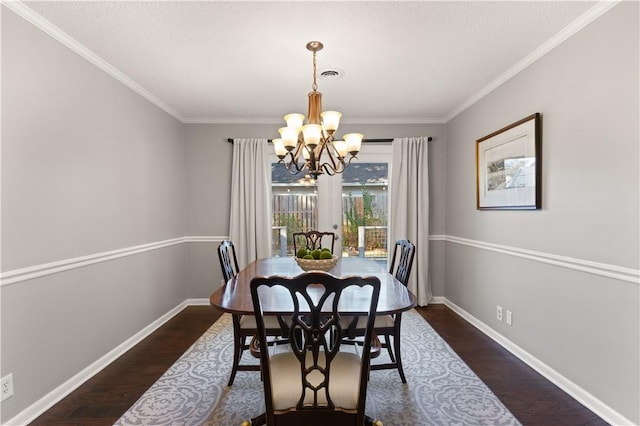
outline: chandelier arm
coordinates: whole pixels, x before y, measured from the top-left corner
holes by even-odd
[[[343,169],[342,171],[337,171],[331,167],[330,167],[328,163],[323,163],[321,167],[328,176],[333,176],[339,173],[342,173]]]
[[[331,173],[326,173],[332,176],[336,174],[343,173],[345,169],[345,167],[344,163],[340,162],[332,164],[328,162],[324,162],[323,164],[322,162],[321,168],[326,171],[330,169]]]
[[[293,175],[297,174],[302,170],[297,163],[294,158],[292,153],[290,151],[284,158],[279,160],[279,163],[282,163],[285,168],[289,173]],[[287,156],[290,157],[289,162],[285,161]],[[291,166],[293,165],[294,167]]]
[[[337,170],[340,166],[344,166],[344,164],[342,160],[341,162],[339,155],[338,158],[338,164],[336,164],[336,159],[329,148],[328,146],[327,149],[327,154],[331,163],[332,169]],[[324,163],[328,165],[328,162]]]
[[[307,149],[301,136],[299,140],[295,150],[295,156],[294,156],[298,171],[304,171],[305,167],[311,170],[310,161],[304,157],[303,152],[306,148]],[[299,165],[298,161],[302,156],[302,165]]]
[[[344,163],[344,159],[343,162],[345,168],[351,164],[351,162],[354,158],[357,159],[357,156],[353,154],[350,154],[350,156],[347,163],[345,165]]]
[[[289,166],[287,168],[291,174],[296,174],[303,171],[306,164],[306,160],[301,166],[298,160],[301,155],[301,147],[299,144],[294,151],[287,152],[290,158]],[[295,168],[295,172],[292,171],[291,163]]]

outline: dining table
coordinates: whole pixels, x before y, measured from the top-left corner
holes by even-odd
[[[297,263],[293,257],[273,257],[255,260],[239,271],[239,273],[218,289],[210,297],[210,303],[223,311],[238,315],[254,315],[253,305],[250,289],[250,282],[255,277],[282,276],[291,278],[306,272]],[[400,282],[379,263],[371,259],[359,257],[341,257],[328,273],[341,278],[348,276],[376,276],[381,282],[379,298],[375,315],[383,315],[400,313],[416,306],[416,297]],[[283,288],[280,294],[276,291],[274,296],[263,302],[263,311],[268,314],[285,315],[291,312],[293,306],[289,292]],[[351,297],[341,297],[339,308],[342,313],[352,315],[358,315],[368,311],[368,300],[355,294]]]

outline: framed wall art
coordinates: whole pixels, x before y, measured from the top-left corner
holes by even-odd
[[[541,113],[535,113],[527,117],[507,126],[476,141],[476,181],[477,209],[482,210],[517,209],[541,209]]]

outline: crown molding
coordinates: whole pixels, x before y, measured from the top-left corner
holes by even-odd
[[[219,118],[197,117],[186,117],[181,121],[186,124],[268,124],[283,125],[283,118]],[[445,119],[436,117],[428,118],[365,118],[347,118],[341,120],[341,124],[446,124]]]
[[[283,123],[283,118],[249,118],[251,117],[243,118],[235,118],[231,117],[227,118],[203,117],[186,117],[181,121],[186,124],[279,124]]]
[[[184,117],[180,113],[101,58],[20,1],[0,0],[8,8],[93,64],[144,98],[181,122],[187,124],[279,124],[283,121],[279,118],[230,118],[208,117]],[[479,101],[526,68],[612,8],[622,0],[602,0],[562,30],[508,70],[443,117],[405,118],[352,118],[343,120],[343,124],[445,124]]]
[[[2,1],[2,4],[24,19],[32,24],[97,67],[153,104],[178,120],[184,123],[184,119],[180,113],[171,107],[123,73],[90,50],[20,1]]]
[[[555,48],[609,10],[620,2],[620,0],[605,0],[598,3],[550,39],[544,43],[523,59],[511,67],[505,72],[444,117],[444,123],[448,122],[480,100],[495,90],[500,86],[522,71],[530,65]]]

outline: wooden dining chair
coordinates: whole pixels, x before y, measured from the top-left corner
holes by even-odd
[[[291,350],[276,353],[266,350],[261,351],[261,359],[266,412],[250,421],[243,421],[244,425],[383,425],[365,415],[365,406],[369,365],[369,350],[367,342],[371,340],[373,326],[380,289],[380,280],[376,277],[364,277],[354,276],[339,278],[325,272],[308,272],[292,278],[276,276],[253,278],[250,287],[261,347],[265,347],[267,336],[263,302],[271,297],[291,298],[292,312],[284,317],[288,327]],[[355,291],[368,302],[366,315],[362,317],[365,324],[365,346],[361,356],[354,351],[341,351],[341,344],[345,330],[341,327],[339,305],[342,293]],[[272,295],[272,291],[278,291],[278,296]]]
[[[401,327],[402,313],[397,313],[392,315],[387,315],[377,316],[374,323],[374,332],[377,337],[384,336],[383,341],[379,341],[382,348],[386,348],[390,359],[389,363],[372,364],[371,370],[392,369],[397,369],[401,379],[402,383],[407,383],[402,364],[401,351]],[[407,286],[411,271],[415,254],[415,245],[406,239],[396,240],[389,273],[405,286]],[[349,343],[360,344],[360,340],[353,340],[357,337],[363,336],[364,325],[361,320],[354,325],[352,324],[347,336]],[[343,321],[350,321],[346,317]]]
[[[240,364],[241,359],[245,350],[249,350],[257,344],[257,329],[254,315],[242,315],[232,314],[232,319],[234,335],[234,353],[232,366],[228,386],[233,384],[237,371],[260,371],[260,366],[252,364]],[[239,271],[235,248],[233,242],[229,240],[223,240],[218,247],[218,253],[224,281],[227,283],[236,276]],[[274,316],[270,316],[266,318],[268,336],[273,336],[280,337],[283,333],[279,318]],[[259,357],[259,352],[255,350],[250,351],[255,357]]]
[[[334,251],[334,246],[336,235],[334,232],[324,232],[314,230],[306,232],[297,232],[292,234],[294,251],[294,255],[297,254],[298,250],[305,247],[307,250],[311,250],[325,248],[330,248],[332,254]]]

